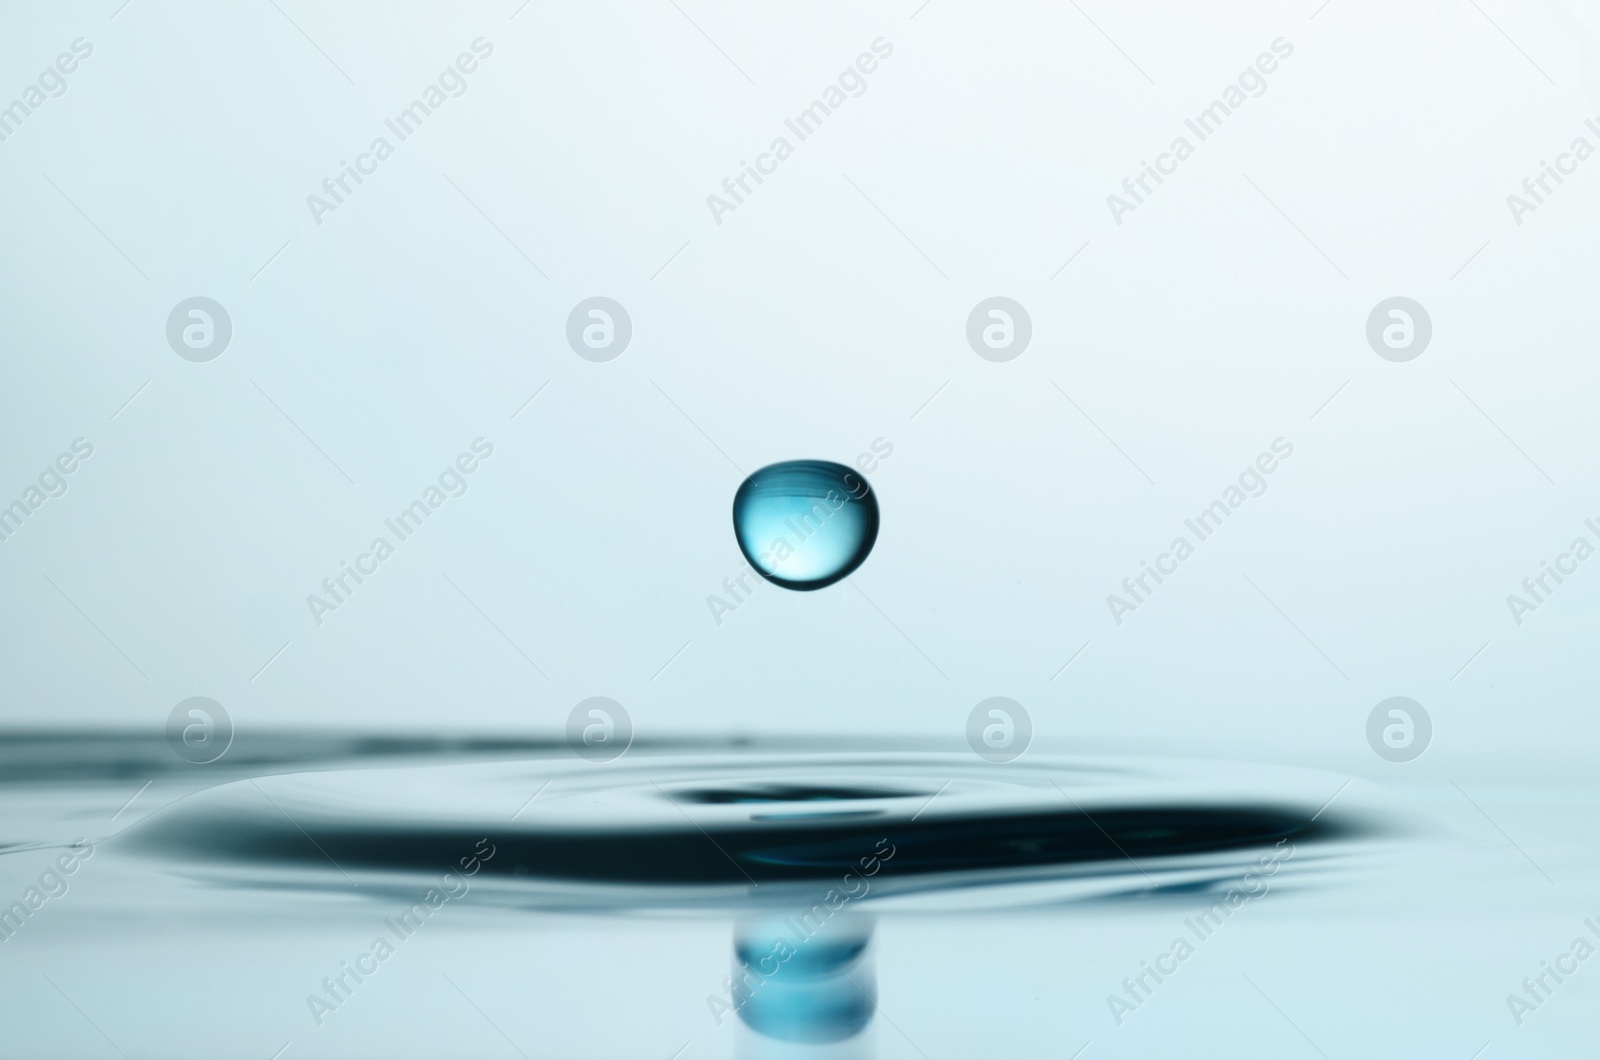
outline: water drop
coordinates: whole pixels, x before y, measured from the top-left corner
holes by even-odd
[[[850,467],[829,461],[803,460],[772,464],[753,473],[742,483],[733,501],[733,519],[738,545],[751,566],[767,580],[787,589],[817,590],[849,576],[864,561],[874,545],[880,524],[877,499],[866,479]]]

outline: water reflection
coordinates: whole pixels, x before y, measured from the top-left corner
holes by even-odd
[[[744,919],[734,929],[732,970],[726,982],[727,1002],[742,1023],[762,1037],[796,1045],[817,1046],[843,1042],[861,1034],[871,1022],[876,1008],[877,989],[869,958],[874,919],[857,913],[828,911],[825,899],[780,920],[769,917]],[[799,1052],[805,1056],[847,1055],[831,1050]]]

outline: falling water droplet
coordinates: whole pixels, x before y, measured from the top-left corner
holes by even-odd
[[[866,479],[848,466],[826,461],[804,460],[774,464],[755,471],[741,485],[733,501],[733,521],[740,550],[758,573],[776,585],[795,590],[816,590],[848,576],[863,562],[873,547],[880,526],[877,499]]]

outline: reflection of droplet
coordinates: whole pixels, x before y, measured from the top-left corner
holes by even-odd
[[[849,467],[832,462],[805,460],[774,464],[756,471],[742,483],[733,501],[733,519],[738,546],[754,569],[772,583],[794,590],[815,590],[831,584],[851,574],[869,555],[879,530],[879,513],[876,497],[866,479]]]
[[[736,926],[734,938],[735,957],[731,980],[740,986],[731,999],[743,1023],[767,1038],[796,1043],[822,1043],[842,1041],[860,1034],[872,1019],[877,993],[875,978],[865,956],[873,931],[873,919],[848,912],[835,913],[820,899],[812,906],[795,909],[790,916],[746,921]]]

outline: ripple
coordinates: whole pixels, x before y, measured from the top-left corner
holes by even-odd
[[[193,796],[141,825],[126,838],[133,851],[234,886],[342,886],[363,875],[378,884],[451,869],[482,840],[496,851],[480,865],[474,887],[509,905],[626,909],[672,906],[730,910],[784,902],[872,870],[869,900],[1052,902],[1191,892],[1235,872],[1276,843],[1323,851],[1379,831],[1371,820],[1355,811],[1317,811],[1334,786],[1326,775],[1176,761],[1046,758],[994,767],[962,755],[912,754],[641,756],[611,766],[496,763],[301,773],[227,785]]]

